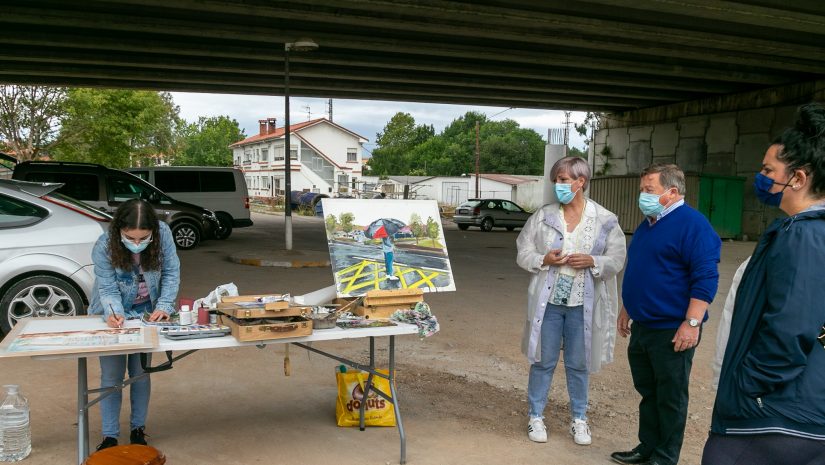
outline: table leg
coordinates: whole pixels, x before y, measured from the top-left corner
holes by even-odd
[[[88,390],[87,367],[87,360],[84,356],[78,359],[78,417],[77,421],[78,427],[78,465],[81,465],[87,458],[89,450],[89,438],[88,415]]]
[[[400,464],[403,465],[406,463],[406,438],[401,415],[398,403],[398,398],[395,383],[395,336],[390,336],[389,343],[389,382],[393,405],[396,418],[397,426],[400,438]]]
[[[363,389],[364,396],[360,405],[359,412],[360,413],[359,420],[359,427],[360,431],[365,431],[365,418],[366,406],[369,395],[369,392],[372,387],[373,375],[375,368],[375,362],[374,337],[370,337],[369,340],[370,355],[369,368],[369,375]]]

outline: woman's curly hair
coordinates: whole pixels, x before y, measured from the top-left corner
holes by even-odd
[[[121,234],[122,230],[143,229],[152,230],[152,241],[140,254],[140,265],[145,270],[160,270],[160,257],[161,249],[160,245],[159,220],[153,208],[148,202],[138,199],[132,199],[125,202],[117,209],[109,228],[109,243],[108,250],[112,264],[117,268],[123,270],[130,270],[134,263],[131,251],[121,242]]]

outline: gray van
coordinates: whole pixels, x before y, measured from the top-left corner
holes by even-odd
[[[170,197],[145,181],[127,172],[91,163],[36,161],[26,161],[16,164],[12,175],[13,179],[36,182],[52,182],[65,184],[56,191],[82,201],[104,212],[113,213],[121,203],[134,198],[140,198],[148,201],[154,206],[159,218],[170,226],[177,247],[181,249],[192,249],[202,240],[214,237],[220,228],[218,220],[214,213],[200,206],[181,201]]]
[[[127,171],[152,184],[164,192],[173,196],[177,199],[203,206],[214,212],[221,226],[214,236],[219,239],[227,239],[234,228],[253,226],[250,213],[247,185],[242,170],[229,167],[159,166],[161,167],[152,167],[129,168]]]

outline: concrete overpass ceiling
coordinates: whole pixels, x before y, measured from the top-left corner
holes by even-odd
[[[771,1],[602,0],[553,2],[491,0],[465,1],[299,0],[275,3],[269,0],[129,0],[69,2],[61,0],[1,0],[0,7],[0,83],[147,88],[162,90],[277,95],[283,94],[283,44],[305,36],[314,39],[321,47],[313,52],[290,55],[291,88],[293,95],[585,110],[622,111],[823,78],[825,68],[825,3],[819,0]]]

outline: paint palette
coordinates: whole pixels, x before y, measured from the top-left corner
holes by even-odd
[[[219,324],[208,324],[206,325],[182,325],[161,327],[158,332],[163,336],[169,339],[176,340],[204,338],[217,337],[225,336],[231,333],[231,327]]]

